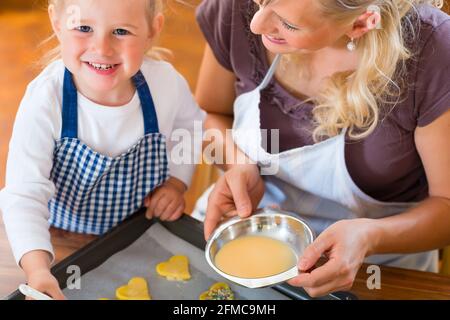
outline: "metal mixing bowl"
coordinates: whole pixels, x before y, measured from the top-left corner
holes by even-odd
[[[286,281],[298,275],[298,270],[297,265],[286,271],[272,276],[261,278],[241,278],[227,274],[216,267],[215,262],[215,257],[219,250],[227,243],[239,237],[253,235],[264,236],[279,240],[290,246],[295,253],[298,259],[303,253],[306,247],[311,244],[314,238],[314,234],[312,230],[305,222],[301,220],[293,213],[277,209],[265,208],[256,211],[251,217],[243,219],[236,217],[225,222],[216,229],[208,241],[206,246],[205,253],[206,259],[211,267],[222,276],[233,282],[249,288],[259,288],[269,286]]]

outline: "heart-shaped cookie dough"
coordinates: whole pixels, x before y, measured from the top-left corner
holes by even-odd
[[[116,297],[121,300],[152,300],[148,290],[147,281],[143,278],[137,277],[133,277],[128,283],[128,284],[118,288],[116,291]]]
[[[172,280],[179,281],[188,280],[192,277],[189,272],[189,261],[187,257],[181,255],[177,255],[172,257],[167,261],[159,263],[156,267],[156,270],[159,275],[166,277],[167,280]]]
[[[234,300],[234,295],[228,284],[221,282],[217,283],[216,283],[210,287],[208,291],[203,292],[199,297],[199,300]]]

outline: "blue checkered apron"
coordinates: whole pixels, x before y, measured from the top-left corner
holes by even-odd
[[[138,92],[143,113],[145,136],[125,153],[117,157],[110,157],[97,153],[77,138],[77,92],[71,74],[66,68],[64,78],[62,116],[62,128],[61,139],[56,142],[53,158],[53,166],[50,177],[56,188],[55,194],[48,204],[50,215],[49,221],[52,226],[74,232],[100,235],[111,229],[140,208],[146,195],[164,182],[168,177],[168,166],[165,137],[159,131],[156,112],[150,90],[142,73],[138,72],[133,78],[133,82]]]

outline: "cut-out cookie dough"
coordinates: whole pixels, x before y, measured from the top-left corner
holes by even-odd
[[[203,292],[199,297],[199,300],[234,300],[234,294],[232,290],[230,288],[228,284],[221,282],[217,283],[216,283],[210,287],[208,291]]]
[[[159,263],[156,267],[156,270],[158,274],[164,277],[168,280],[177,281],[181,281],[188,280],[192,277],[189,272],[189,261],[187,257],[181,255],[177,255],[172,257],[167,261]]]
[[[118,288],[116,291],[116,297],[121,300],[152,300],[148,290],[147,281],[143,278],[137,277],[133,277],[128,283],[128,284]]]

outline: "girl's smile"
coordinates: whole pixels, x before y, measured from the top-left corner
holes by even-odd
[[[84,62],[88,67],[90,69],[98,75],[105,76],[113,75],[117,70],[120,66],[120,64],[110,64],[104,63],[88,62]]]

